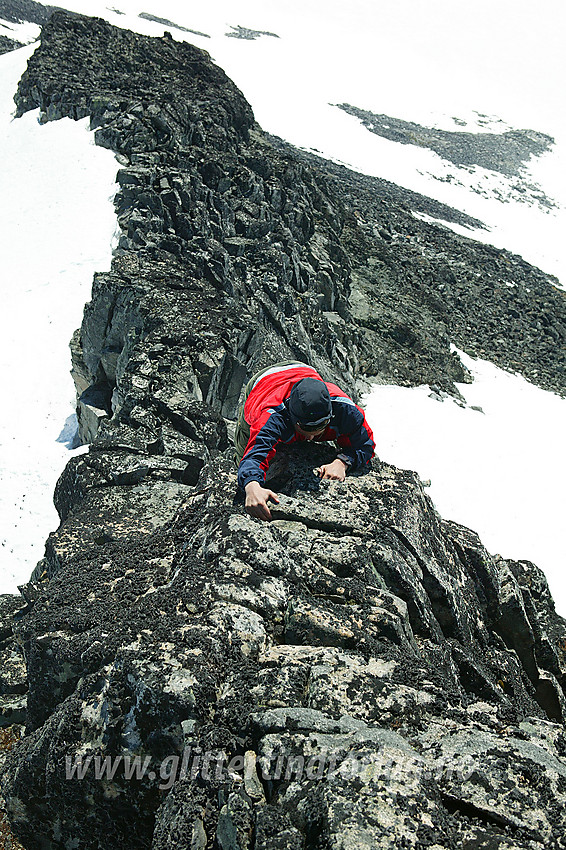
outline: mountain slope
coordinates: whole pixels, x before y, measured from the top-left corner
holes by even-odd
[[[26,736],[8,758],[3,780],[12,825],[26,847],[220,847],[224,848],[421,847],[559,847],[564,833],[566,761],[564,742],[566,621],[556,616],[544,577],[533,564],[491,558],[472,531],[440,519],[416,476],[375,460],[372,471],[329,486],[313,479],[312,469],[328,451],[300,445],[274,463],[272,484],[282,495],[271,525],[250,520],[237,496],[228,435],[243,386],[252,372],[280,358],[305,358],[352,393],[360,376],[396,377],[401,383],[432,381],[452,392],[467,370],[450,350],[447,330],[503,359],[517,357],[552,387],[563,381],[553,345],[536,344],[533,320],[561,334],[563,297],[546,276],[519,259],[415,220],[395,190],[314,160],[263,134],[241,92],[199,48],[115,29],[106,22],[55,13],[18,89],[18,112],[39,107],[46,120],[90,115],[98,143],[116,151],[122,163],[117,208],[122,234],[110,272],[97,275],[72,354],[82,433],[93,441],[88,454],[70,461],[55,494],[61,523],[24,594],[27,602],[11,627],[26,656],[29,688]],[[148,758],[144,776],[128,779],[119,760],[114,775],[95,776],[96,761],[86,763],[83,780],[68,778],[88,758]],[[515,304],[514,338],[497,340]],[[479,267],[490,283],[473,286]],[[510,268],[518,287],[503,286]]]

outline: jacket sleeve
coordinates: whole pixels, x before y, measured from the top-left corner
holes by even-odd
[[[333,409],[336,419],[336,424],[339,435],[336,441],[346,459],[350,462],[349,468],[353,470],[363,468],[367,466],[375,453],[375,444],[372,430],[369,425],[362,410],[350,399],[341,399],[333,402]]]
[[[290,440],[294,435],[294,429],[290,429],[280,412],[269,409],[264,411],[259,419],[250,429],[250,438],[238,469],[238,484],[240,488],[244,489],[246,485],[252,481],[257,481],[263,485],[270,462],[275,454],[278,442]]]

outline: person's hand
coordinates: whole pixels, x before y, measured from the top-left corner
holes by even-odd
[[[245,487],[246,498],[245,501],[245,509],[249,515],[260,519],[269,521],[273,518],[267,504],[268,499],[279,504],[278,496],[272,491],[261,486],[259,482],[255,481],[251,481]]]
[[[323,465],[315,470],[316,474],[322,479],[334,480],[341,481],[345,481],[347,466],[341,459],[336,458],[333,462]]]

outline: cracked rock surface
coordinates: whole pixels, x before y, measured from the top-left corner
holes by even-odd
[[[190,848],[194,850],[341,850],[363,848],[560,848],[566,833],[566,622],[557,616],[544,577],[534,564],[493,558],[470,529],[440,519],[416,474],[374,460],[370,470],[339,483],[320,482],[312,470],[333,456],[332,448],[302,444],[277,454],[269,483],[281,496],[269,524],[248,517],[238,494],[229,437],[243,386],[254,371],[281,358],[306,360],[354,394],[358,378],[371,375],[404,383],[432,382],[448,391],[467,374],[448,343],[464,341],[509,365],[513,356],[544,386],[564,389],[560,347],[550,341],[563,330],[564,301],[548,277],[514,257],[415,221],[401,196],[269,139],[261,132],[244,97],[204,52],[187,44],[138,36],[100,21],[57,12],[48,23],[16,96],[20,114],[39,105],[45,120],[90,115],[98,143],[116,150],[121,164],[116,205],[122,235],[110,272],[95,276],[91,301],[71,346],[82,438],[91,443],[89,452],[69,462],[54,495],[61,521],[23,594],[0,605],[4,666],[5,691],[10,697],[27,695],[26,734],[7,755],[1,780],[11,826],[25,848]],[[502,281],[510,267],[519,283],[512,291]],[[481,267],[484,283],[467,286]]]
[[[4,778],[9,813],[25,847],[60,846],[59,833],[85,847],[124,846],[166,848],[182,835],[201,846],[272,847],[389,847],[402,839],[410,846],[452,847],[457,842],[497,841],[499,846],[542,847],[565,832],[566,740],[561,714],[566,624],[550,612],[547,626],[526,614],[532,602],[524,583],[545,587],[537,567],[492,559],[469,530],[440,520],[416,476],[379,463],[367,475],[351,476],[346,484],[320,482],[318,490],[304,490],[301,480],[325,454],[309,446],[291,453],[280,505],[271,524],[250,519],[234,497],[235,469],[221,456],[187,495],[173,522],[150,534],[132,532],[130,538],[66,556],[48,582],[37,583],[35,602],[15,629],[26,654],[30,687],[26,736],[11,756]],[[125,755],[147,758],[146,776],[128,781],[121,762],[111,780],[94,776],[94,758],[123,759]],[[514,599],[515,632],[532,630],[533,645],[511,649],[501,610]],[[208,754],[209,768],[200,771],[191,756],[189,774],[168,782],[163,764],[179,766],[185,752]],[[66,760],[75,763],[92,764],[82,780],[65,778]],[[540,691],[540,681],[553,682],[552,693]],[[544,654],[551,644],[557,651],[552,659]]]

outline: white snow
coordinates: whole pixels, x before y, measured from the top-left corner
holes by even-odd
[[[176,40],[185,39],[207,50],[245,94],[264,130],[363,172],[382,177],[456,207],[485,222],[490,231],[471,231],[451,224],[453,229],[513,251],[566,282],[563,235],[566,230],[566,114],[562,106],[566,59],[563,43],[566,8],[561,0],[471,0],[463,5],[450,0],[349,1],[321,0],[213,0],[195,5],[179,0],[114,0],[67,0],[68,9],[109,19],[112,24],[156,36],[168,29]],[[67,343],[89,295],[92,271],[108,268],[114,219],[109,199],[116,166],[110,152],[94,148],[84,125],[66,121],[40,127],[32,115],[9,123],[10,100],[30,49],[0,57],[0,128],[2,220],[4,279],[1,356],[5,390],[0,435],[4,447],[0,459],[3,541],[0,573],[7,588],[26,579],[42,551],[44,536],[58,524],[50,507],[53,484],[69,455],[55,440],[70,411],[73,390],[67,375],[70,366]],[[433,483],[429,490],[441,513],[478,531],[488,549],[507,557],[532,559],[546,571],[560,611],[566,613],[565,551],[559,523],[565,508],[559,482],[564,481],[564,401],[486,363],[473,361],[474,385],[460,387],[469,404],[482,406],[485,414],[428,398],[428,388],[376,387],[368,402],[382,459],[416,469]],[[552,135],[557,142],[548,153],[530,163],[526,176],[558,204],[552,211],[520,200],[511,180],[484,169],[461,170],[426,149],[396,144],[368,132],[357,120],[334,106],[342,102],[427,126],[474,132],[529,128]],[[142,11],[211,35],[209,39],[138,18]],[[248,41],[225,37],[237,25],[279,34]]]
[[[40,34],[40,27],[36,24],[28,22],[16,23],[0,19],[0,34],[15,41],[23,44],[27,44],[36,40]]]
[[[71,454],[60,438],[69,440],[73,436],[66,420],[74,414],[74,389],[70,374],[69,340],[75,328],[80,326],[84,304],[89,298],[93,273],[109,269],[112,239],[116,224],[113,202],[117,164],[111,151],[95,147],[86,122],[61,121],[40,126],[37,111],[12,121],[13,93],[35,46],[28,46],[0,57],[0,147],[2,158],[0,173],[0,252],[2,259],[0,334],[0,373],[2,377],[2,411],[0,427],[0,592],[16,592],[17,584],[24,582],[43,553],[46,536],[59,525],[52,499],[55,483]]]
[[[536,387],[521,377],[502,370],[490,363],[457,352],[474,377],[473,383],[456,385],[466,400],[466,407],[461,407],[449,397],[440,400],[427,386],[409,388],[376,384],[364,399],[368,420],[373,429],[379,458],[388,463],[417,471],[423,480],[431,480],[429,494],[442,517],[467,526],[477,532],[488,551],[513,560],[531,560],[545,572],[559,613],[566,616],[566,540],[563,529],[566,512],[566,453],[563,446],[566,429],[566,400]]]

